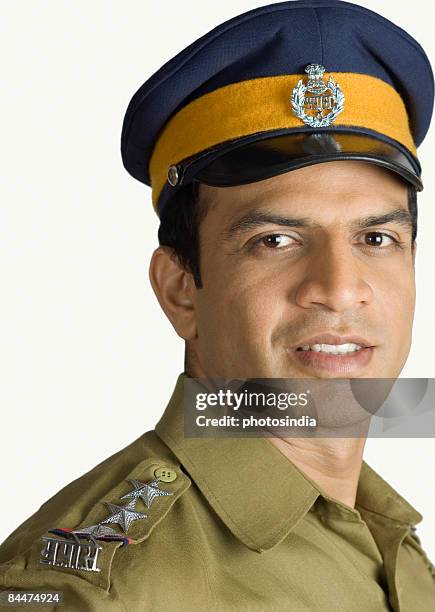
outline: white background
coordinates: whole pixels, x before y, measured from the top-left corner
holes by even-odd
[[[266,3],[252,0],[161,2],[125,0],[51,0],[3,2],[0,6],[1,77],[0,292],[0,328],[1,480],[0,541],[59,489],[154,426],[164,408],[183,365],[184,346],[161,311],[148,280],[148,260],[157,243],[158,218],[152,209],[150,190],[129,176],[122,166],[119,148],[122,120],[131,95],[163,63],[210,28],[235,15]],[[402,376],[434,377],[434,251],[435,126],[419,150],[426,190],[419,197],[419,222],[417,264],[418,299],[412,351]],[[435,498],[433,491],[435,452],[433,439],[368,440],[365,459],[408,499],[426,518],[418,530],[430,558],[435,559]],[[416,37],[435,65],[434,4],[420,0],[409,2],[366,0],[360,3],[385,15]]]

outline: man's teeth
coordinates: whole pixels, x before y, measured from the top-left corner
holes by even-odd
[[[304,345],[300,348],[304,351],[313,350],[311,351],[319,352],[337,354],[342,354],[351,353],[359,350],[364,347],[354,343],[346,343],[344,344],[336,345],[326,344],[322,344]]]

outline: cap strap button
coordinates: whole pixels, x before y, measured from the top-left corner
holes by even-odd
[[[178,185],[181,181],[181,166],[180,168],[175,165],[171,165],[168,170],[167,177],[169,184],[174,187]]]

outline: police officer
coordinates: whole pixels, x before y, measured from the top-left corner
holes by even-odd
[[[0,549],[0,582],[4,607],[41,591],[53,609],[62,601],[66,610],[227,610],[418,611],[435,609],[435,571],[415,531],[423,516],[362,460],[365,438],[195,437],[185,436],[186,381],[217,378],[397,378],[409,353],[415,297],[416,192],[423,188],[417,150],[429,128],[434,97],[432,69],[422,48],[409,34],[371,10],[339,0],[298,0],[258,8],[221,24],[170,60],[135,93],[127,109],[121,137],[124,166],[134,177],[152,187],[152,202],[160,219],[159,244],[151,259],[150,280],[165,314],[186,343],[185,369],[157,426],[55,495],[5,541]]]

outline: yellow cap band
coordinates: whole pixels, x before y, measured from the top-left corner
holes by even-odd
[[[155,209],[162,189],[166,181],[169,166],[180,163],[187,158],[226,141],[256,133],[286,128],[304,128],[304,122],[293,114],[290,101],[293,89],[301,78],[305,81],[306,75],[298,74],[258,78],[224,86],[190,102],[168,121],[161,133],[155,146],[150,162],[153,205]],[[378,78],[362,74],[333,72],[332,76],[339,85],[345,97],[344,109],[334,121],[333,126],[351,126],[370,129],[397,141],[416,156],[416,149],[410,130],[408,117],[403,100],[394,88]]]

